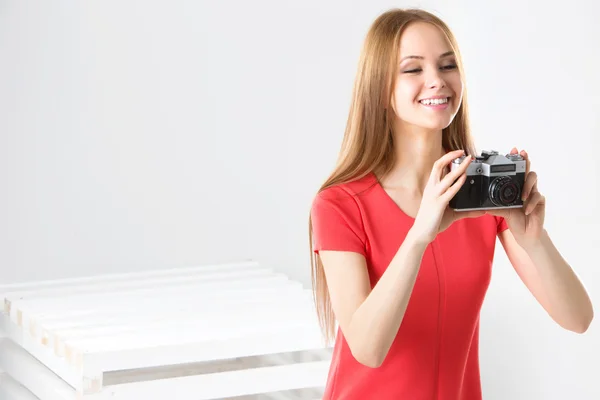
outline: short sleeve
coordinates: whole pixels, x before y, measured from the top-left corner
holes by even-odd
[[[345,251],[355,252],[366,256],[365,235],[360,210],[356,201],[351,195],[341,190],[335,190],[325,194],[321,192],[315,198],[312,205],[311,212],[313,247],[313,251],[317,253],[322,250]]]
[[[497,216],[495,216],[495,217],[497,224],[497,234],[501,233],[502,232],[507,229],[508,229],[508,225],[506,221],[503,217]]]

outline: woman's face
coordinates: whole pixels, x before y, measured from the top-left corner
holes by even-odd
[[[410,125],[424,128],[430,130],[441,130],[447,127],[456,115],[462,100],[463,84],[451,46],[440,29],[431,24],[419,22],[408,26],[402,34],[399,52],[398,74],[393,94],[393,107],[398,119],[400,129],[404,126]]]

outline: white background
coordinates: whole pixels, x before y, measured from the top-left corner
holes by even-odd
[[[513,146],[526,149],[540,178],[540,190],[548,197],[546,229],[586,285],[598,309],[600,228],[599,206],[600,62],[600,5],[592,0],[562,2],[501,0],[483,2],[474,0],[403,2],[381,1],[141,1],[0,1],[0,283],[194,265],[252,258],[309,284],[307,217],[314,193],[333,167],[344,129],[355,70],[362,41],[373,18],[390,7],[421,6],[443,17],[455,32],[465,59],[472,123],[478,148],[507,151]],[[499,246],[491,285],[481,320],[481,367],[485,399],[600,399],[597,361],[600,354],[597,320],[585,335],[571,334],[554,324],[520,282]]]

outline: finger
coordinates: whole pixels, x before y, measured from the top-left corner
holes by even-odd
[[[511,155],[518,154],[518,149],[515,147],[513,147],[510,152]]]
[[[454,169],[449,173],[441,180],[439,189],[441,194],[449,188],[455,181],[457,178],[465,173],[469,165],[472,161],[472,158],[469,154],[463,161],[458,168]]]
[[[535,171],[532,171],[528,174],[527,174],[523,189],[522,196],[522,201],[526,201],[529,196],[534,192],[534,187],[536,187],[537,179],[538,179],[537,175]]]
[[[455,150],[445,154],[445,155],[439,158],[434,164],[433,169],[441,172],[445,166],[449,165],[451,161],[464,155],[465,154],[464,150]]]
[[[463,173],[456,181],[456,182],[449,187],[445,192],[441,194],[440,198],[443,202],[448,203],[456,194],[460,189],[464,183],[467,175]]]
[[[463,150],[456,150],[446,154],[440,158],[434,163],[431,175],[429,176],[437,182],[441,179],[441,175],[444,168],[453,160],[465,154]]]
[[[534,192],[531,196],[527,202],[525,203],[523,207],[525,215],[529,215],[538,205],[543,204],[544,204],[545,197],[538,192]]]
[[[525,150],[522,150],[519,154],[525,159],[526,163],[526,170],[525,172],[526,176],[529,174],[530,170],[530,164],[531,164],[528,154]]]

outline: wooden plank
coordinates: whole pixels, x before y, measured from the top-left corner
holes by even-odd
[[[190,275],[167,277],[161,277],[133,280],[117,281],[108,283],[98,282],[67,287],[56,287],[3,293],[4,303],[4,311],[11,315],[11,319],[17,322],[18,314],[13,311],[13,302],[36,298],[41,298],[51,301],[55,299],[79,294],[88,296],[92,294],[101,295],[113,293],[126,293],[133,291],[153,289],[174,286],[188,287],[195,284],[199,285],[213,283],[227,283],[236,280],[246,279],[256,277],[267,277],[275,274],[270,268],[258,268],[249,270],[201,273]]]
[[[200,312],[206,309],[227,309],[234,308],[242,303],[251,302],[255,303],[260,302],[275,301],[293,296],[304,296],[307,290],[303,288],[301,284],[290,281],[281,280],[277,281],[270,280],[260,282],[242,287],[227,288],[220,290],[203,291],[196,288],[192,291],[167,294],[162,291],[149,298],[112,297],[97,303],[90,303],[81,301],[72,307],[64,306],[54,310],[41,310],[34,305],[28,312],[36,323],[50,330],[89,325],[94,325],[109,318],[119,318],[123,316],[138,316],[143,319],[164,311],[182,311],[186,310]],[[82,302],[85,308],[79,308]],[[142,303],[144,308],[139,307]]]
[[[180,400],[193,400],[225,398],[251,394],[264,393],[301,388],[323,387],[330,361],[308,362],[304,363],[211,374],[197,375],[178,378],[137,382],[121,385],[107,386],[97,393],[84,396],[77,395],[76,391],[47,369],[33,357],[6,338],[0,341],[0,366],[24,385],[41,400],[73,400],[77,399],[94,400],[113,400],[142,398],[150,400],[155,399],[176,398]]]
[[[133,399],[162,400],[171,398],[181,400],[206,400],[228,398],[244,395],[266,393],[292,389],[319,387],[324,386],[329,366],[329,361],[318,361],[287,365],[191,376],[169,379],[139,382],[105,387],[101,392],[87,395],[85,400],[129,400]]]
[[[17,381],[25,387],[35,396],[42,400],[76,400],[75,390],[54,374],[31,355],[10,340],[6,339],[0,339],[0,367],[16,381]]]
[[[105,350],[75,354],[75,358],[80,358],[79,364],[83,365],[84,373],[90,380],[98,378],[97,371],[114,371],[145,368],[156,366],[182,364],[203,361],[209,361],[251,356],[318,349],[326,349],[321,334],[312,327],[302,323],[298,323],[251,334],[232,335],[216,340],[201,340],[178,343],[174,342],[152,346],[114,350]]]
[[[54,348],[55,354],[61,357],[65,356],[65,349],[67,343],[80,342],[87,339],[118,340],[118,336],[124,334],[132,334],[142,338],[150,331],[158,332],[164,330],[180,340],[179,330],[188,328],[197,338],[204,337],[201,333],[206,331],[206,326],[224,326],[228,324],[235,329],[252,315],[251,320],[245,323],[254,323],[254,320],[264,321],[266,319],[285,319],[291,314],[295,320],[302,315],[308,315],[305,319],[310,325],[314,325],[311,320],[315,314],[310,293],[301,293],[297,296],[280,299],[274,304],[270,304],[274,299],[267,299],[261,302],[256,300],[226,307],[218,307],[191,311],[187,309],[181,310],[166,310],[155,314],[125,315],[120,315],[103,320],[97,320],[96,324],[61,329],[47,330],[51,339],[47,341],[48,346]],[[217,330],[215,340],[221,336]]]
[[[8,336],[15,339],[25,349],[44,364],[55,374],[81,392],[96,392],[102,388],[102,372],[126,369],[140,368],[156,365],[166,365],[204,360],[229,358],[289,351],[297,351],[323,347],[320,332],[300,321],[295,326],[291,324],[286,329],[263,329],[264,333],[257,332],[254,336],[241,333],[236,337],[233,333],[219,341],[209,340],[205,341],[173,343],[168,345],[131,348],[127,346],[119,351],[90,353],[80,356],[78,365],[69,364],[49,352],[45,352],[41,345],[28,340],[27,335],[17,335],[15,326],[8,326]]]
[[[266,271],[256,261],[246,261],[244,262],[232,263],[216,265],[206,265],[193,267],[165,269],[163,270],[128,273],[99,275],[89,277],[43,281],[0,285],[0,297],[4,302],[4,311],[10,314],[11,304],[15,299],[4,299],[8,296],[21,299],[29,295],[42,293],[44,290],[53,289],[54,297],[59,296],[67,296],[72,294],[68,289],[80,287],[83,285],[94,285],[103,284],[110,287],[111,284],[123,282],[133,282],[146,281],[154,278],[165,279],[185,277],[207,274],[218,272],[239,272]]]
[[[250,291],[256,292],[261,289],[287,289],[291,290],[302,288],[299,283],[291,281],[283,275],[274,275],[261,278],[245,278],[211,284],[191,282],[185,286],[150,288],[120,293],[93,294],[67,297],[54,299],[37,299],[15,301],[14,309],[23,313],[36,314],[41,319],[62,317],[71,315],[75,316],[90,314],[90,309],[117,310],[138,304],[175,304],[179,301],[191,301],[221,297],[225,294],[231,297],[244,296]]]
[[[102,336],[102,335],[134,330],[139,331],[143,329],[156,327],[156,325],[186,323],[193,321],[201,321],[206,324],[219,323],[227,319],[243,318],[251,314],[255,316],[260,315],[275,316],[281,313],[308,310],[312,313],[314,309],[310,293],[298,293],[299,295],[279,298],[257,298],[245,302],[222,304],[215,304],[214,308],[200,307],[196,309],[185,308],[179,309],[166,309],[142,310],[138,313],[112,314],[97,314],[75,326],[43,325],[51,334],[66,338]]]
[[[8,299],[39,298],[47,298],[45,297],[57,298],[74,295],[78,293],[83,294],[110,292],[121,292],[139,288],[171,286],[189,282],[204,282],[229,280],[230,278],[238,279],[246,277],[263,276],[270,276],[276,273],[270,268],[258,267],[235,270],[214,271],[206,272],[198,272],[191,274],[183,274],[176,276],[145,278],[106,282],[93,282],[88,284],[61,286],[46,288],[31,288],[27,290],[17,291],[6,291],[2,292],[2,296]]]
[[[324,388],[303,388],[301,389],[296,389],[273,392],[232,397],[217,399],[214,400],[322,400],[324,391]]]
[[[96,337],[71,340],[67,341],[67,345],[74,349],[78,349],[83,352],[110,351],[138,348],[144,346],[150,347],[158,345],[203,340],[211,340],[232,335],[248,334],[266,331],[290,325],[310,325],[316,328],[316,318],[310,305],[305,305],[302,309],[298,309],[293,315],[283,309],[269,312],[240,315],[234,318],[226,314],[217,322],[208,324],[201,320],[180,321],[178,325],[173,324],[153,325],[151,329],[146,329],[142,335],[138,332],[134,331]]]
[[[6,373],[0,373],[0,399],[5,400],[40,400],[23,386],[12,378]]]
[[[36,281],[23,282],[10,284],[4,284],[0,285],[0,293],[33,290],[56,287],[65,287],[74,286],[91,283],[100,283],[104,282],[134,280],[157,277],[161,277],[178,276],[187,274],[232,270],[262,268],[256,261],[250,260],[245,261],[219,264],[213,264],[188,267],[181,267],[148,271],[142,271],[126,273],[109,274],[105,274],[82,277],[58,279],[54,280]]]
[[[129,369],[110,372],[104,374],[103,385],[107,386],[159,379],[168,379],[187,376],[265,367],[317,361],[331,360],[332,349],[307,350],[268,354],[260,354],[242,357],[234,357],[209,361],[169,365],[162,365],[140,369]],[[303,398],[310,397],[307,390],[302,389],[289,392],[301,392],[305,394]]]
[[[42,299],[18,300],[11,304],[11,319],[18,325],[27,330],[36,330],[31,325],[32,314],[38,314],[40,318],[62,316],[66,314],[75,316],[89,314],[98,309],[118,311],[125,304],[152,304],[157,302],[172,303],[182,297],[191,298],[196,297],[200,292],[208,295],[222,291],[232,292],[236,290],[244,291],[252,288],[269,287],[284,287],[288,286],[298,288],[298,284],[291,281],[285,276],[281,274],[275,274],[270,276],[260,277],[244,277],[221,282],[188,282],[179,286],[137,289],[120,293],[103,293],[85,294],[74,297],[48,298]]]
[[[236,337],[232,334],[229,338],[224,338],[220,341],[209,340],[203,342],[175,343],[170,346],[154,346],[145,348],[141,347],[110,352],[89,353],[82,356],[79,367],[65,363],[63,359],[58,358],[49,352],[45,352],[40,344],[27,339],[27,335],[19,335],[15,333],[17,327],[11,326],[5,327],[7,319],[5,315],[3,326],[8,335],[37,359],[46,365],[48,369],[68,383],[79,391],[92,392],[102,389],[102,371],[109,371],[138,368],[156,365],[166,365],[204,360],[229,358],[271,353],[321,348],[323,345],[320,333],[313,328],[301,322],[296,325],[290,325],[287,330],[267,329],[262,333],[248,336],[241,334]]]
[[[270,302],[287,304],[291,301],[309,296],[299,283],[298,285],[284,285],[272,287],[252,287],[242,290],[229,290],[207,294],[179,297],[155,297],[143,303],[146,308],[140,309],[139,303],[131,302],[120,302],[122,306],[105,306],[90,309],[84,314],[46,314],[29,316],[29,333],[42,343],[51,347],[57,345],[56,337],[61,336],[60,331],[70,330],[83,331],[87,329],[110,326],[152,321],[163,317],[165,312],[169,312],[171,316],[187,314],[192,315],[199,315],[208,309],[217,310],[223,313],[230,309],[246,309],[252,306],[268,306]]]
[[[8,346],[7,342],[10,343],[24,351],[32,359],[38,361],[39,366],[45,365],[46,369],[50,371],[50,375],[59,377],[71,386],[83,390],[81,371],[77,371],[75,367],[69,365],[62,359],[55,357],[53,351],[32,340],[29,336],[25,334],[15,325],[10,320],[6,314],[0,312],[0,329],[5,333],[6,338],[0,340],[0,344]],[[2,366],[0,361],[0,369],[4,370],[20,382],[21,382],[37,396],[41,398],[41,396],[32,390],[31,386],[15,375],[7,368]],[[31,375],[38,369],[31,369]],[[0,354],[4,356],[4,351],[0,349]]]
[[[231,333],[220,339],[187,338],[178,342],[173,340],[169,343],[159,343],[151,341],[143,341],[154,344],[143,346],[132,346],[130,342],[123,345],[121,349],[115,350],[107,350],[103,349],[93,352],[80,352],[74,349],[66,351],[66,359],[74,367],[83,369],[83,383],[86,393],[92,393],[102,386],[103,372],[124,369],[142,368],[161,365],[169,365],[229,358],[281,352],[321,349],[325,348],[320,332],[303,322],[290,322],[286,325],[276,326],[262,326],[253,332],[248,331]],[[126,339],[133,340],[136,335],[132,335]]]

